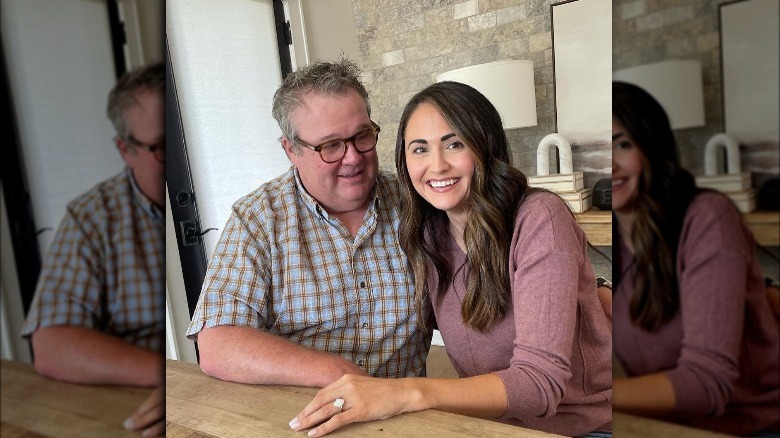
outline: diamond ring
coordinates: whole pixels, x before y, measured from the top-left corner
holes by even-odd
[[[339,397],[339,398],[336,399],[333,404],[337,409],[342,410],[342,409],[344,405],[344,399]]]

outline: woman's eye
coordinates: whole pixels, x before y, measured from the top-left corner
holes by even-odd
[[[447,149],[459,149],[463,147],[464,146],[462,142],[458,141],[456,141],[447,145]]]
[[[425,147],[419,146],[412,149],[412,151],[413,154],[421,154],[426,152],[427,150]]]
[[[632,146],[630,142],[626,141],[621,141],[613,144],[613,148],[618,149],[624,149],[629,148]]]

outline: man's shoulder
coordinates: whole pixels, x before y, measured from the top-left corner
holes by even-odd
[[[286,172],[262,184],[254,190],[238,199],[233,205],[233,210],[238,213],[261,213],[273,209],[280,208],[293,200],[297,190],[295,179],[294,167],[290,167]]]
[[[400,205],[401,193],[401,184],[396,174],[383,171],[380,171],[377,176],[376,183],[377,196],[381,202],[387,203],[393,207],[397,207]]]
[[[121,198],[126,197],[131,189],[130,183],[126,169],[100,182],[85,192],[76,197],[69,202],[67,206],[68,210],[75,213],[93,214],[98,211],[110,208],[113,203],[121,202]]]

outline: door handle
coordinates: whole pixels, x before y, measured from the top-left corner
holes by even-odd
[[[186,221],[180,221],[180,229],[183,243],[182,246],[187,247],[195,245],[199,243],[199,238],[209,232],[213,230],[217,230],[217,228],[209,228],[201,232],[197,226],[194,221],[184,220]]]

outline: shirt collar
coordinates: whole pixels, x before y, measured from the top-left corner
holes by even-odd
[[[145,212],[155,219],[163,219],[163,213],[159,207],[157,206],[143,193],[138,185],[131,168],[126,166],[125,169],[126,175],[132,188],[133,197],[140,205]]]
[[[319,202],[308,193],[303,185],[297,168],[293,166],[294,177],[296,186],[303,202],[310,211],[326,220],[329,220],[329,215],[325,209],[325,208],[320,205]],[[370,205],[369,210],[373,205],[373,208],[378,208],[379,204],[378,189],[377,191],[378,180],[374,185],[372,192],[370,196],[373,197],[373,201]]]

